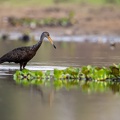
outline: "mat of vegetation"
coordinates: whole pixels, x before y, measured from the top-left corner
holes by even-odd
[[[120,89],[120,64],[116,65],[115,63],[114,65],[107,67],[102,67],[92,66],[90,65],[79,68],[70,67],[63,70],[54,69],[53,71],[48,71],[50,70],[44,71],[32,71],[25,69],[21,71],[16,71],[16,73],[14,75],[14,79],[18,85],[19,84],[26,85],[26,86],[31,85],[42,85],[49,86],[52,84],[56,89],[65,88],[80,87],[81,85],[82,90],[90,92],[90,91],[94,92],[98,91],[103,92],[109,89],[110,89],[115,92],[118,92]]]

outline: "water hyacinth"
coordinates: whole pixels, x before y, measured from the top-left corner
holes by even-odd
[[[82,73],[84,76],[85,77],[89,79],[96,80],[107,80],[105,79],[110,78],[109,74],[110,76],[110,70],[108,68],[104,67],[100,68],[101,67],[95,67],[97,66],[93,67],[89,65],[90,66],[86,66],[82,67]]]
[[[78,68],[68,67],[70,68],[65,68],[67,69],[63,70],[54,69],[54,78],[57,79],[79,79],[79,73],[80,69]]]
[[[89,66],[84,66],[80,68],[69,67],[63,70],[55,69],[53,70],[55,71],[46,70],[48,71],[32,71],[25,69],[21,71],[16,71],[16,73],[14,75],[14,80],[15,80],[17,84],[28,85],[48,85],[53,84],[53,86],[57,89],[63,88],[64,87],[67,89],[73,88],[81,86],[82,90],[85,91],[90,92],[95,91],[93,92],[98,91],[103,92],[109,89],[111,89],[116,91],[118,90],[119,92],[120,88],[119,80],[120,72],[120,64],[118,65],[113,64],[115,65],[108,67],[99,67],[88,65]],[[115,89],[114,86],[115,86],[114,82],[117,83],[117,88]]]
[[[50,71],[42,72],[44,71],[32,71],[25,69],[21,71],[16,71],[16,73],[14,75],[14,81],[15,79],[16,83],[19,83],[24,85],[37,84],[35,85],[42,84],[43,84],[45,80],[50,79]]]
[[[51,76],[55,79],[54,80],[59,79],[63,80],[66,79],[73,80],[71,79],[85,80],[89,80],[104,81],[108,79],[118,79],[119,81],[120,71],[120,65],[114,65],[107,68],[108,67],[99,67],[93,66],[87,65],[89,66],[84,66],[80,68],[69,67],[63,70],[55,69],[54,68],[53,75],[51,75],[51,70],[50,72],[49,70],[44,72],[42,71],[32,71],[25,69],[21,71],[16,71],[15,75],[14,73],[14,78],[17,79],[24,79],[22,78],[31,79],[50,79]]]

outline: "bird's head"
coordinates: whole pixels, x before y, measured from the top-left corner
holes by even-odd
[[[43,37],[46,37],[48,39],[55,49],[56,49],[56,46],[54,44],[52,39],[51,38],[49,33],[48,32],[44,32],[42,33]]]

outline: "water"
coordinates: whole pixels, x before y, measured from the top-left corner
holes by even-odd
[[[55,90],[53,86],[45,87],[46,86],[34,87],[36,86],[25,87],[20,85],[16,85],[12,75],[13,75],[16,70],[19,69],[19,65],[11,63],[11,64],[6,63],[1,65],[0,66],[0,119],[3,120],[43,120],[81,120],[79,119],[86,120],[119,120],[120,102],[120,94],[115,94],[109,90],[103,93],[93,93],[89,94],[85,92],[83,92],[81,88],[75,88],[68,90],[64,88],[59,90]],[[51,46],[49,42],[44,42],[34,58],[29,62],[26,68],[36,70],[53,70],[54,68],[63,69],[69,66],[79,67],[90,64],[90,65],[103,66],[108,66],[114,63],[118,64],[120,61],[120,53],[119,55],[120,47],[119,43],[114,47],[116,48],[111,47],[109,43],[104,43],[106,44],[101,43],[99,44],[95,42],[94,43],[86,42],[74,42],[54,42],[57,48],[56,50]],[[35,40],[29,43],[25,43],[14,41],[0,41],[0,56],[16,47],[21,46],[25,46],[35,44]]]
[[[112,42],[110,43],[115,42],[120,42],[120,36],[118,35],[65,35],[62,33],[57,33],[55,32],[54,34],[50,33],[52,37],[55,41],[62,41],[67,42],[71,41],[78,42],[84,42],[85,40],[87,41],[96,42],[101,41],[105,43],[108,42]],[[16,31],[7,32],[7,34],[4,30],[0,30],[0,37],[5,36],[3,35],[7,35],[8,36],[10,40],[15,40],[21,38],[23,35],[23,33]],[[40,36],[40,34],[43,32],[41,31],[36,30],[38,31],[34,31],[30,33],[29,32],[29,36],[34,38],[35,40],[39,40]],[[56,37],[56,34],[60,34],[58,35]]]

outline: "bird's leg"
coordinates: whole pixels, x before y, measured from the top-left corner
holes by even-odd
[[[23,70],[27,64],[27,62],[24,62],[23,65]]]
[[[23,63],[20,63],[20,70],[22,70],[22,67]]]

